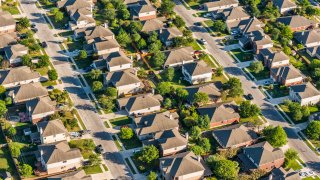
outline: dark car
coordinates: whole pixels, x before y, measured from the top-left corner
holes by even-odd
[[[252,95],[253,94],[248,94],[247,97],[248,100],[253,100],[254,99]]]
[[[47,90],[51,90],[51,92],[54,88],[54,87],[50,85],[50,86],[47,87]]]
[[[42,42],[41,45],[41,47],[46,48],[48,46],[46,42]]]
[[[36,33],[37,31],[38,33],[38,29],[36,28],[31,28],[32,31]]]
[[[201,26],[202,25],[201,22],[195,22],[194,25],[197,26]]]
[[[90,134],[91,132],[91,130],[80,130],[79,132],[81,135]]]
[[[31,28],[35,28],[36,26],[36,24],[32,23],[31,26]]]
[[[96,145],[95,151],[100,154],[104,152],[104,150],[101,144],[97,146]]]

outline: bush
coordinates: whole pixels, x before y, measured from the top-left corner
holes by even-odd
[[[141,152],[141,156],[139,156],[139,160],[143,162],[148,163],[148,164],[155,160],[159,158],[159,150],[153,145],[147,145],[149,146],[144,146]]]
[[[58,74],[56,70],[54,69],[48,71],[48,75],[49,79],[53,81],[53,80],[57,80],[58,78]]]
[[[274,147],[277,148],[282,146],[286,144],[287,142],[287,135],[283,128],[280,126],[275,127],[269,126],[263,130],[263,134],[268,142]]]
[[[127,140],[132,138],[134,134],[133,130],[131,128],[127,127],[121,127],[120,131],[120,135],[121,139],[125,139]]]
[[[98,92],[98,91],[102,90],[103,86],[102,82],[98,81],[94,81],[92,85],[92,89],[94,92]]]
[[[20,173],[21,171],[22,176],[29,176],[33,174],[33,170],[31,166],[27,164],[23,164],[20,168]]]

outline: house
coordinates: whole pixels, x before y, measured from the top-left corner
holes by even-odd
[[[210,83],[198,85],[193,86],[189,86],[185,88],[187,90],[188,94],[187,100],[189,104],[193,104],[194,100],[194,95],[199,92],[201,92],[207,94],[210,100],[210,101],[215,102],[219,101],[219,100],[221,96],[222,83],[221,82],[218,82],[214,83]]]
[[[221,0],[217,1],[209,2],[203,4],[204,9],[209,12],[214,11],[227,9],[237,7],[239,2],[236,0]]]
[[[298,41],[297,42],[303,45],[307,48],[319,46],[320,44],[320,33],[318,31],[314,30],[309,30],[307,31],[297,32],[294,34],[294,38]]]
[[[284,158],[285,160],[284,154],[282,150],[278,148],[274,148],[266,141],[265,141],[243,148],[243,153],[239,154],[238,156],[242,163],[243,167],[247,170],[251,170],[258,169],[266,171],[271,171],[272,169],[281,167],[284,163]]]
[[[230,8],[232,9],[227,9],[223,10],[221,14],[223,19],[227,22],[225,23],[229,23],[242,20],[249,19],[252,17],[248,14],[246,12],[243,8],[242,6],[237,6],[239,7]]]
[[[12,15],[8,12],[6,11],[2,11],[0,8],[0,20],[1,18],[0,25],[0,34],[5,34],[13,32],[15,32],[16,28],[16,24],[15,20]]]
[[[225,125],[230,124],[236,123],[240,121],[240,116],[237,111],[237,105],[233,102],[229,102],[231,103],[219,103],[212,105],[201,107],[200,106],[197,110],[199,114],[199,115],[203,116],[208,115],[210,120],[210,128],[212,128]]]
[[[68,12],[72,10],[78,9],[86,7],[91,7],[92,1],[90,0],[86,1],[88,0],[62,0],[57,2],[57,6],[59,9],[63,8],[67,10]]]
[[[213,136],[222,148],[237,148],[252,145],[258,138],[257,134],[253,131],[241,124],[236,124],[234,125],[229,126],[219,129],[213,130],[212,132]]]
[[[233,22],[226,23],[227,27],[227,29],[231,32],[235,32],[245,34],[250,33],[256,31],[263,31],[264,23],[263,23],[256,18],[255,17],[251,18],[242,20],[233,21]]]
[[[302,106],[307,105],[313,105],[317,104],[320,100],[320,92],[309,82],[305,84],[294,85],[289,87],[289,96],[292,101],[299,102]]]
[[[239,40],[239,45],[244,48],[247,47],[253,47],[253,49],[255,53],[259,53],[260,50],[273,47],[273,42],[271,38],[268,35],[264,34],[263,30],[257,30],[246,34],[241,38]]]
[[[6,59],[11,63],[9,64],[17,64],[22,62],[22,56],[28,54],[28,47],[25,46],[20,44],[16,44],[8,47],[4,48],[5,54]]]
[[[170,27],[168,28],[167,28],[160,30],[160,34],[159,37],[162,43],[163,43],[167,46],[173,45],[172,44],[174,39],[178,37],[183,37],[183,33],[176,27]]]
[[[165,23],[163,22],[167,20],[163,17],[159,17],[157,18],[151,19],[144,21],[142,21],[142,30],[140,31],[147,33],[155,31],[158,31],[164,28],[165,24]]]
[[[74,171],[67,173],[61,174],[53,176],[46,178],[49,180],[93,180],[93,178],[89,175],[87,175],[83,169],[81,170]]]
[[[40,97],[26,102],[26,107],[27,113],[31,122],[34,123],[36,123],[46,118],[55,113],[56,110],[55,105],[57,104],[48,97]]]
[[[303,74],[297,69],[294,66],[290,65],[288,66],[279,67],[275,68],[272,68],[270,72],[270,77],[276,82],[286,86],[292,86],[290,85],[300,84],[303,82],[304,78]]]
[[[290,63],[290,58],[285,54],[282,51],[274,52],[270,49],[272,48],[268,48],[264,49],[261,49],[259,55],[265,66],[271,69],[272,68],[274,68],[284,66],[288,66]]]
[[[35,125],[37,125],[38,132],[40,133],[40,139],[42,144],[47,144],[56,142],[63,141],[68,139],[68,132],[61,120],[57,119],[56,120],[44,121],[39,122]]]
[[[130,115],[140,115],[158,111],[160,111],[161,107],[161,103],[163,99],[161,95],[145,94],[141,94],[143,95],[139,95],[117,99],[117,105],[120,110],[123,109]]]
[[[79,149],[74,148],[70,148],[67,141],[58,141],[60,142],[56,142],[47,144],[43,144],[38,146],[39,154],[37,158],[37,159],[41,164],[41,168],[43,169],[49,174],[57,173],[70,170],[74,170],[82,166],[83,157],[82,156]]]
[[[21,67],[14,68],[6,70],[0,70],[0,84],[6,88],[9,88],[17,86],[34,82],[39,82],[40,80],[40,75],[38,72],[32,71],[29,67],[25,66],[21,66]]]
[[[290,27],[291,30],[294,31],[300,31],[305,30],[316,27],[317,25],[316,21],[310,20],[303,16],[298,15],[295,15],[291,16],[281,17],[276,20],[276,22],[278,22]]]
[[[81,28],[92,27],[96,26],[96,23],[93,17],[91,6],[89,7],[85,7],[78,9],[74,10],[70,10],[70,17],[71,21],[69,21],[69,26],[71,30],[76,30],[74,29]]]
[[[144,4],[146,5],[135,6],[131,8],[130,8],[133,21],[134,20],[138,20],[143,21],[156,18],[157,16],[157,12],[156,7],[155,9],[152,5]]]
[[[190,83],[191,84],[197,84],[211,81],[213,72],[212,71],[210,67],[202,60],[199,61],[190,63],[182,65],[182,73],[184,77],[184,79]]]
[[[320,59],[320,47],[319,49],[320,46],[313,46],[315,47],[310,47],[306,48],[306,52],[312,57],[316,57],[316,58]]]
[[[108,39],[110,40],[106,40],[94,43],[93,48],[94,51],[99,55],[107,54],[120,51],[120,46],[116,40],[114,39]]]
[[[139,92],[140,90],[141,92],[142,83],[138,77],[136,75],[136,70],[134,69],[127,69],[125,70],[109,72],[104,75],[104,85],[108,86],[112,86],[116,88],[118,92],[118,95],[130,94]]]
[[[160,172],[163,178],[163,179],[167,180],[178,179],[195,179],[193,180],[202,179],[205,177],[212,175],[212,173],[200,156],[196,156],[193,152],[189,151],[191,152],[186,152],[177,154],[170,156],[160,158],[160,163],[159,168],[160,166]]]
[[[155,133],[153,138],[148,140],[144,141],[143,142],[144,145],[148,145],[152,144],[159,148],[160,152],[162,156],[166,156],[178,153],[186,150],[187,148],[188,140],[182,136],[181,135],[177,129],[171,129],[167,130],[163,130],[159,132]]]
[[[297,6],[294,1],[290,0],[274,0],[272,1],[274,6],[278,8],[280,13],[282,14],[286,14],[292,11],[296,8],[297,8]]]
[[[91,27],[85,28],[77,29],[74,31],[74,35],[76,38],[80,38],[84,37],[85,41],[86,39],[87,44],[91,44],[93,42],[97,41],[101,41],[102,39],[106,39],[106,40],[110,39],[114,39],[114,35],[112,31],[109,29],[105,27],[101,26],[93,26],[95,27]]]
[[[111,72],[123,70],[128,69],[133,67],[133,63],[131,59],[126,56],[123,52],[120,51],[108,54],[106,54],[102,55],[101,58],[106,61],[106,66],[108,71]]]
[[[301,180],[301,178],[298,172],[293,170],[294,169],[290,169],[287,171],[282,167],[278,168],[273,169],[268,177],[262,178],[262,180]]]
[[[17,37],[16,33],[8,33],[6,34],[0,34],[0,51],[4,50],[5,47],[16,44],[17,42]]]
[[[182,48],[178,48],[170,50],[164,52],[165,56],[165,62],[163,66],[166,67],[174,67],[189,63],[194,62],[194,51],[192,47],[180,47]]]
[[[7,96],[12,98],[13,103],[23,103],[27,101],[35,99],[39,97],[41,97],[48,96],[48,92],[45,87],[42,86],[40,82],[34,82],[36,83],[23,84],[20,86],[14,87],[8,90],[6,94]]]
[[[137,6],[142,5],[147,3],[143,0],[124,0],[123,2],[126,6],[130,8],[134,6]]]
[[[178,119],[179,117],[177,113],[171,113],[168,111],[164,111],[166,112],[156,113],[150,114],[134,118],[134,126],[135,132],[140,140],[144,140],[153,138],[155,134],[161,131],[173,129],[177,129],[178,131],[179,125],[179,121]]]

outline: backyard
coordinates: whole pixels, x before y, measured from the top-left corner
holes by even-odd
[[[14,164],[13,160],[10,155],[10,153],[8,147],[4,147],[4,146],[0,148],[0,165],[1,163],[0,172],[2,172],[9,171],[12,175],[16,175],[15,165]]]
[[[155,160],[155,161],[150,163],[150,164],[145,163],[139,160],[139,157],[141,152],[139,152],[135,153],[132,157],[131,155],[131,158],[137,168],[140,172],[140,173],[144,173],[152,171],[156,172],[158,169],[159,164],[159,160]]]
[[[235,57],[241,62],[249,61],[253,60],[253,53],[251,52],[244,52],[240,49],[234,49],[229,52],[234,55],[233,57],[232,55],[233,59],[235,55]]]
[[[275,85],[271,85],[265,86],[264,87],[269,94],[270,94],[272,98],[277,98],[287,96],[289,95],[289,91],[288,87],[276,84]]]

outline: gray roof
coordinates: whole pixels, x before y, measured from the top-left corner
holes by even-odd
[[[266,49],[261,49],[260,52],[261,55],[264,56],[265,59],[271,62],[279,62],[289,60],[290,58],[284,53],[282,51],[274,52],[269,48],[264,48]]]
[[[197,109],[200,115],[208,115],[212,124],[214,122],[219,122],[232,119],[239,118],[240,118],[240,115],[236,112],[237,108],[237,105],[233,102],[229,103],[219,103],[212,105],[201,107]]]
[[[271,69],[273,76],[274,74],[277,78],[281,77],[281,79],[285,80],[294,79],[299,77],[303,77],[302,73],[297,69],[294,66],[290,65],[289,66],[285,66],[274,68]]]
[[[0,35],[0,49],[5,47],[16,43],[17,42],[16,37],[16,33],[8,33]]]
[[[159,132],[157,132],[154,136],[155,139],[157,140],[158,144],[161,148],[163,150],[169,149],[181,146],[187,145],[188,143],[187,139],[181,136],[181,135],[177,129],[172,129],[168,130],[163,130]]]
[[[60,8],[66,8],[67,11],[74,11],[78,9],[85,8],[91,8],[91,4],[88,2],[84,0],[61,0],[63,1],[58,1],[57,3],[57,7]]]
[[[160,158],[160,167],[162,167],[161,171],[165,174],[169,174],[169,177],[173,177],[173,178],[194,173],[201,171],[204,171],[204,175],[211,175],[212,173],[203,160],[198,161],[198,157],[192,152],[183,152],[185,153],[181,153],[171,156]]]
[[[194,94],[196,94],[198,92],[202,92],[208,94],[209,98],[213,100],[214,100],[220,97],[221,96],[221,92],[220,92],[222,87],[222,83],[221,82],[218,82],[214,83],[202,84],[193,86],[189,86],[185,88],[188,92],[188,96],[187,99],[189,102],[193,102]]]
[[[309,82],[305,84],[294,85],[289,87],[296,95],[302,99],[308,98],[316,96],[319,96],[320,94],[320,92]]]
[[[166,57],[165,63],[164,64],[165,66],[168,65],[179,63],[181,63],[189,61],[193,61],[194,59],[193,55],[194,51],[192,47],[181,47],[183,48],[179,48],[170,50],[164,52]]]
[[[308,30],[310,31],[305,31],[297,32],[294,34],[294,38],[299,42],[304,45],[317,42],[320,42],[320,33],[318,31],[314,30]]]
[[[41,135],[44,137],[51,136],[64,133],[68,133],[67,129],[65,127],[60,119],[55,119],[57,120],[44,121],[38,122],[37,125],[40,130],[42,130],[42,134]],[[41,133],[41,131],[39,132]]]
[[[320,56],[320,47],[319,49],[320,46],[316,46],[312,47],[309,47],[305,49],[310,52],[312,57],[316,55]]]
[[[98,42],[95,43],[95,46],[98,51],[109,49],[115,48],[119,48],[120,46],[116,40],[114,39],[110,39],[106,40]]]
[[[187,72],[192,76],[195,76],[204,74],[208,73],[212,73],[212,71],[210,67],[202,60],[199,61],[186,64],[183,65],[183,67],[186,71]]]
[[[97,38],[103,38],[112,36],[112,37],[114,36],[113,32],[109,29],[102,26],[93,26],[95,27],[90,27],[81,29],[77,29],[75,30],[77,34],[85,37],[86,41]]]
[[[20,44],[16,44],[5,48],[5,53],[9,60],[10,59],[15,59],[19,57],[23,57],[21,56],[28,54],[24,52],[27,51],[28,53],[28,47],[25,46]]]
[[[135,75],[135,69],[126,69],[126,70],[110,72],[106,73],[105,78],[107,82],[107,83],[111,83],[112,85],[116,87],[129,85],[131,84],[135,84],[141,82],[139,78]]]
[[[237,6],[239,7],[235,7],[231,9],[227,9],[223,11],[223,15],[226,20],[226,21],[230,21],[235,20],[240,18],[244,19],[242,18],[248,18],[249,20],[250,16],[250,15],[246,13],[246,12],[243,8],[242,6]]]
[[[174,38],[183,36],[183,33],[176,27],[169,27],[171,28],[162,29],[162,31],[159,36],[161,37],[159,38],[163,41],[165,41],[172,40]]]
[[[132,62],[132,60],[125,55],[125,54],[120,51],[119,52],[115,52],[107,54],[102,55],[100,58],[104,59],[109,65],[111,67],[118,66],[126,64],[131,64]]]
[[[40,78],[40,74],[38,72],[32,71],[29,67],[25,66],[21,66],[21,67],[14,68],[6,70],[1,70],[0,73],[0,81],[1,85],[7,85],[5,84],[15,83],[23,81],[30,80],[38,78]]]
[[[158,30],[163,29],[164,25],[164,23],[163,23],[166,19],[163,17],[158,17],[160,18],[156,18],[148,20],[142,22],[143,26],[141,31],[144,32],[149,32]]]
[[[290,16],[282,17],[278,18],[277,21],[278,22],[282,23],[292,28],[296,28],[306,26],[311,26],[316,24],[316,22],[312,20],[310,20],[303,16],[297,15],[293,15],[295,16]]]
[[[258,138],[257,134],[253,131],[249,129],[243,125],[239,124],[237,124],[235,125],[227,126],[227,127],[215,130],[213,132],[214,137],[215,137],[222,146],[224,148],[231,148],[234,146],[244,143],[252,141]]]
[[[179,127],[177,118],[173,118],[172,114],[168,111],[164,112],[151,114],[135,118],[134,121],[136,125],[135,130],[138,135],[145,135],[151,133],[156,133],[164,130],[168,130],[172,129],[177,128]]]
[[[280,9],[289,8],[293,8],[297,7],[297,6],[294,1],[288,0],[274,0],[272,1],[274,5]]]
[[[56,142],[47,144],[43,144],[38,146],[39,151],[42,156],[43,159],[46,164],[51,164],[60,162],[64,161],[78,158],[82,158],[82,156],[79,149],[73,148],[71,149],[67,141],[59,141],[61,142]]]
[[[161,101],[162,101],[162,97],[159,95],[145,94],[141,94],[143,95],[139,95],[117,99],[117,103],[119,104],[120,108],[125,107],[128,111],[132,111],[144,109],[157,106],[161,106],[160,100]]]
[[[137,6],[133,8],[135,12],[139,14],[139,13],[143,13],[155,11],[157,10],[151,5],[148,5],[146,4],[144,5]]]
[[[16,87],[13,88],[8,91],[8,95],[13,98],[15,102],[22,102],[40,97],[47,96],[48,94],[48,92],[45,87],[42,86],[40,82],[36,82],[36,83],[23,84],[23,85]]]
[[[53,111],[55,111],[55,104],[57,104],[48,97],[41,97],[39,98],[38,98],[31,100],[26,103],[27,110],[31,112],[28,113],[31,113],[33,115],[45,113]]]
[[[274,148],[266,141],[259,143],[243,148],[247,157],[251,157],[253,159],[254,163],[258,165],[258,166],[284,158],[284,154],[281,149],[277,148]]]
[[[272,170],[270,176],[269,174],[269,179],[272,178],[270,179],[279,180],[301,180],[301,179],[298,172],[293,171],[295,170],[289,169],[287,172],[284,168],[280,167],[281,168],[277,168]]]
[[[92,177],[91,176],[86,174],[84,170],[82,169],[83,170],[79,170],[71,172],[58,175],[54,176],[48,177],[48,180],[92,180]]]
[[[204,3],[204,5],[208,7],[209,8],[218,7],[225,6],[229,5],[238,4],[238,1],[236,0],[218,0],[220,1],[216,1]]]
[[[83,8],[82,8],[74,10],[71,11],[71,15],[70,16],[76,21],[86,21],[90,23],[95,23],[95,20],[90,16],[87,15],[91,15],[92,12],[91,12],[90,8],[86,7],[85,7]]]
[[[0,27],[11,26],[11,25],[15,25],[16,23],[13,17],[9,12],[5,11],[2,11],[0,8],[0,19],[1,19],[0,23]]]

